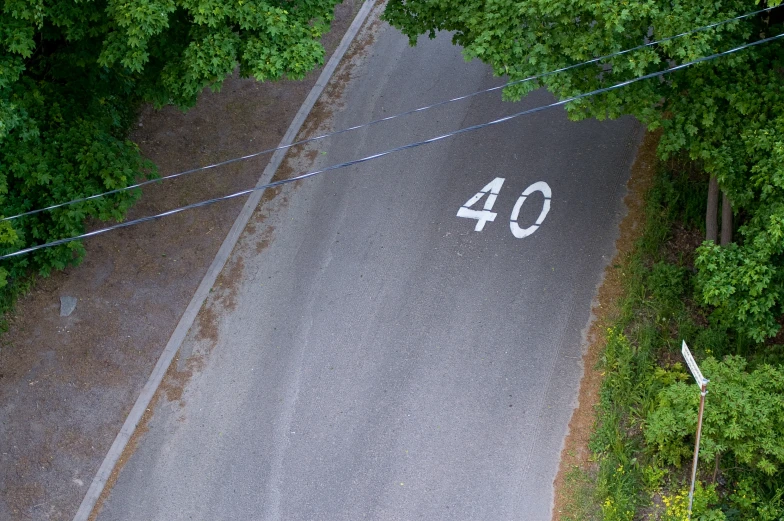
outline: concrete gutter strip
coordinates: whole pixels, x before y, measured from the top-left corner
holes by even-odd
[[[228,259],[263,195],[264,191],[257,191],[250,195],[192,298],[134,405],[108,452],[89,488],[75,516],[73,521],[88,521],[91,514],[128,442],[148,407],[164,376],[198,314],[210,291]],[[366,1],[363,5],[290,125],[280,144],[284,146],[293,142],[313,107],[374,6],[374,2]],[[286,155],[287,150],[276,150],[258,181],[257,186],[269,183]]]

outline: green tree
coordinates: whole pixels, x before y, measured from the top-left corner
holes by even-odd
[[[757,342],[777,333],[777,319],[784,311],[784,78],[783,43],[779,40],[670,74],[662,81],[655,79],[638,82],[618,90],[568,104],[570,118],[615,118],[627,114],[635,116],[650,129],[663,128],[659,151],[664,158],[685,152],[715,178],[741,221],[734,247],[721,248],[707,242],[698,252],[699,295],[704,304],[715,306],[717,319]],[[495,74],[518,80],[640,45],[647,40],[664,38],[779,3],[775,0],[763,5],[754,0],[679,1],[645,0],[635,2],[608,0],[390,0],[384,18],[408,36],[413,46],[421,33],[434,37],[437,31],[453,31],[453,43],[462,46],[465,59],[478,58],[491,65]],[[516,100],[541,85],[562,99],[635,78],[668,67],[783,32],[780,7],[766,14],[748,18],[597,63],[506,88],[505,99]]]
[[[6,217],[69,200],[128,186],[141,177],[156,175],[154,166],[143,160],[136,145],[126,138],[140,103],[174,104],[184,109],[192,106],[205,86],[215,89],[239,66],[240,75],[260,80],[298,79],[323,61],[325,52],[318,39],[329,28],[336,0],[3,0],[0,18],[0,215]],[[7,253],[20,248],[82,233],[86,217],[121,220],[139,193],[125,192],[10,221],[0,222],[0,252]],[[33,271],[45,273],[78,261],[84,255],[80,243],[71,243],[7,261],[0,268],[0,287]]]

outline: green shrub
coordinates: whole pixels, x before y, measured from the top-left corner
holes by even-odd
[[[748,475],[741,477],[729,495],[729,499],[732,506],[729,511],[731,518],[746,521],[754,520],[759,521],[781,521],[784,517],[784,481],[780,477],[777,483],[762,483],[758,476]]]
[[[700,364],[705,376],[711,380],[706,401],[700,455],[705,460],[712,460],[726,453],[732,455],[736,463],[748,466],[772,477],[784,461],[784,368],[764,364],[752,372],[746,371],[747,361],[740,356],[730,356],[720,362],[710,357]],[[694,383],[676,382],[667,386],[659,393],[657,409],[648,418],[644,432],[647,443],[667,461],[677,465],[691,454],[696,431],[699,397],[699,389]]]
[[[718,504],[719,500],[715,485],[711,485],[705,488],[699,480],[695,485],[693,498],[692,513],[691,519],[697,521],[726,521],[726,516],[719,508],[713,508]],[[666,495],[662,498],[665,508],[665,510],[659,519],[662,521],[686,521],[689,519],[688,514],[688,488],[683,488],[680,492],[670,495]]]

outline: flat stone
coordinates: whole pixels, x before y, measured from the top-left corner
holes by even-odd
[[[61,296],[60,299],[61,306],[60,309],[60,316],[65,317],[70,316],[75,309],[77,304],[77,298],[68,296]]]

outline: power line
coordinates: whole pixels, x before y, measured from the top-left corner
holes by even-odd
[[[12,216],[0,218],[0,222],[13,220],[21,217],[35,214],[79,203],[138,188],[150,184],[164,181],[250,159],[274,152],[313,142],[334,136],[372,126],[377,124],[460,101],[515,85],[532,81],[601,61],[670,41],[763,13],[777,8],[777,6],[762,9],[696,28],[688,31],[582,62],[497,86],[446,100],[354,126],[277,147],[256,152],[250,154],[160,177],[156,179],[150,179],[126,187],[120,188],[17,214]]]
[[[470,126],[426,140],[408,144],[358,159],[341,163],[291,178],[270,183],[228,195],[180,207],[158,214],[125,222],[76,236],[30,247],[0,256],[0,260],[94,236],[118,229],[154,220],[192,209],[239,197],[257,191],[275,187],[305,179],[331,171],[370,161],[401,151],[440,141],[450,137],[478,130],[514,119],[521,116],[528,115],[566,104],[581,99],[616,90],[640,81],[657,77],[704,62],[784,37],[783,33],[776,36],[770,37],[701,58],[660,71],[651,73],[606,87],[571,97],[560,101],[526,110],[488,122]]]

